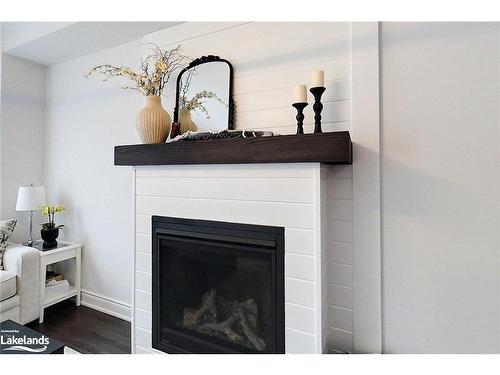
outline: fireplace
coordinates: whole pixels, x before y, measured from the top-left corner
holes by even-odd
[[[153,278],[152,301],[152,347],[168,353],[285,353],[284,242],[284,228],[278,227],[152,216],[152,274]]]

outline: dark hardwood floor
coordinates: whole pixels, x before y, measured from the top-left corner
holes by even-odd
[[[38,320],[28,324],[29,327],[52,338],[61,342],[75,350],[81,353],[92,354],[131,354],[130,340],[131,336],[131,323],[83,306],[76,307],[73,301],[65,301],[45,309],[44,323],[38,325]]]

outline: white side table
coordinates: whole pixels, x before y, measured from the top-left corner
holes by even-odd
[[[49,250],[42,251],[42,242],[40,241],[33,245],[40,251],[40,290],[39,323],[43,323],[44,317],[44,310],[45,308],[72,297],[76,297],[76,305],[79,306],[81,299],[81,252],[82,246],[81,244],[59,241],[57,247]],[[69,288],[66,288],[62,290],[58,289],[54,291],[50,289],[46,289],[46,276],[47,266],[58,263],[64,267],[64,275],[70,284]]]

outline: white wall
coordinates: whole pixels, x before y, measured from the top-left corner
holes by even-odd
[[[354,345],[356,352],[365,353],[380,353],[382,349],[382,320],[381,275],[380,204],[380,141],[379,132],[380,126],[379,95],[379,24],[375,22],[358,22],[352,24],[352,102],[353,124],[352,128],[353,150],[353,254],[353,294]]]
[[[500,24],[472,23],[383,23],[381,30],[382,124],[381,134],[382,186],[383,302],[384,351],[391,353],[496,353],[500,352],[499,317],[499,266],[500,166],[499,162],[500,54]]]
[[[104,63],[129,66],[135,66],[140,55],[140,40],[49,67],[47,77],[46,158],[46,172],[45,177],[48,195],[53,201],[65,204],[68,209],[63,218],[66,227],[63,231],[63,238],[84,244],[82,256],[82,287],[84,291],[82,298],[83,303],[105,310],[119,316],[129,318],[130,314],[132,275],[133,224],[132,173],[129,168],[114,167],[114,145],[140,143],[135,128],[135,115],[143,104],[143,98],[134,92],[120,89],[123,82],[114,81],[102,82],[100,76],[88,80],[83,76],[93,65]]]
[[[28,238],[28,214],[23,212],[16,212],[15,207],[19,185],[32,182],[36,185],[43,184],[44,164],[43,166],[44,150],[45,85],[45,68],[39,65],[4,54],[2,58],[1,115],[1,193],[0,215],[1,219],[16,218],[18,223],[11,239],[15,242],[25,242]],[[40,238],[39,224],[43,220],[39,212],[34,212],[33,238]]]

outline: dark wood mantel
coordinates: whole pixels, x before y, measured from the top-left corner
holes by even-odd
[[[239,139],[226,139],[203,141],[179,141],[174,143],[156,144],[145,144],[116,146],[114,164],[120,166],[170,165],[207,164],[237,164],[260,163],[289,163],[318,162],[332,164],[352,164],[352,144],[348,130],[321,134],[292,135]]]

